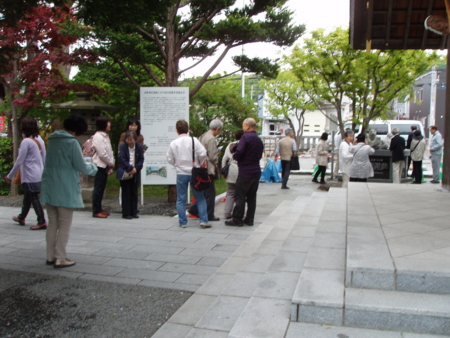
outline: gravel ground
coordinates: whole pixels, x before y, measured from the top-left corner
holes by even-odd
[[[172,216],[177,215],[175,204],[168,203],[166,198],[144,198],[144,205],[140,205],[140,196],[138,208],[141,215],[149,215]],[[106,196],[103,200],[103,206],[106,211],[114,213],[121,213],[122,211],[117,196]],[[23,195],[17,197],[5,196],[0,196],[0,206],[11,207],[22,207]],[[75,210],[79,211],[92,211],[91,205],[85,204],[85,208],[77,209]],[[29,211],[33,214],[33,209]]]
[[[57,276],[47,276],[31,273],[4,270],[0,269],[0,337],[43,337],[47,338],[84,337],[151,337],[193,293],[165,289],[124,285],[112,283],[71,279]]]

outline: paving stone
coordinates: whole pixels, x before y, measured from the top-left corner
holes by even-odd
[[[276,255],[281,249],[284,243],[284,241],[278,240],[271,240],[266,238],[256,250],[255,253],[263,255]],[[288,234],[288,231],[284,232]]]
[[[173,282],[179,278],[183,274],[181,273],[170,272],[160,271],[147,270],[137,269],[133,269],[127,268],[118,273],[117,276],[122,277],[134,278],[141,279],[152,280],[164,282]]]
[[[379,243],[387,243],[383,232],[381,228],[368,228],[352,227],[348,227],[347,230],[348,241],[360,243],[360,242]]]
[[[233,274],[214,273],[202,286],[198,289],[197,294],[209,295],[216,296],[220,295],[230,282],[231,282],[235,275]],[[248,296],[249,297],[252,295]]]
[[[331,248],[341,249],[345,249],[346,243],[346,233],[344,232],[340,233],[330,232],[316,232],[316,233],[312,242],[312,246],[314,247]]]
[[[245,308],[243,312],[230,332],[229,337],[232,338],[252,338],[260,337],[283,338],[289,323],[289,319],[291,310],[290,305],[290,301],[266,298],[252,297]]]
[[[158,271],[167,271],[172,272],[189,273],[207,275],[209,276],[216,272],[217,268],[215,267],[196,265],[183,264],[175,263],[166,263],[159,267]]]
[[[156,270],[166,263],[164,262],[159,262],[144,260],[126,259],[118,258],[114,258],[103,264],[105,266],[111,266],[127,268],[143,269],[152,270]]]
[[[393,273],[395,268],[388,248],[386,243],[368,243],[348,242],[347,247],[347,269],[352,271],[356,270],[367,269],[373,271],[380,271],[386,273]]]
[[[181,324],[194,326],[202,317],[208,309],[213,304],[217,297],[213,296],[194,294],[185,302],[171,318],[169,318],[168,322],[174,324]],[[165,338],[170,337],[180,337],[176,335],[169,334],[163,337]]]
[[[194,284],[178,283],[174,283],[164,282],[152,280],[142,280],[138,285],[140,286],[151,287],[169,289],[174,290],[178,290],[182,292],[190,292],[194,293],[198,290],[199,286],[200,285]]]
[[[84,263],[78,263],[71,267],[70,266],[70,270],[74,272],[78,272],[90,274],[109,276],[114,276],[123,271],[124,269],[123,267],[119,267],[100,265],[92,265]]]
[[[197,328],[225,331],[230,331],[244,309],[248,302],[249,298],[226,296],[220,295],[214,302],[205,314],[195,326]]]
[[[197,256],[179,255],[172,255],[168,254],[156,253],[154,252],[149,255],[145,256],[144,260],[148,260],[158,262],[164,262],[178,263],[189,264],[193,265],[198,263],[202,258]]]
[[[240,272],[233,276],[233,277],[229,282],[226,287],[222,292],[223,295],[225,295],[250,298],[254,293],[260,283],[264,277],[263,273]]]
[[[147,256],[147,253],[138,251],[125,251],[119,250],[103,249],[101,250],[96,252],[92,255],[106,257],[111,257],[129,259],[141,259]]]
[[[387,290],[394,290],[396,286],[395,281],[395,273],[385,273],[377,271],[367,271],[348,271],[352,274],[346,280],[346,286],[350,286],[356,288],[378,289]],[[349,276],[349,274],[346,275]]]
[[[274,260],[276,256],[274,255],[266,255],[255,253],[247,260],[240,270],[240,271],[245,272],[256,272],[263,273],[267,271]]]
[[[257,297],[278,299],[282,299],[291,300],[299,278],[300,273],[294,273],[274,271],[268,271],[266,273],[255,291],[254,296]]]
[[[186,337],[187,338],[227,338],[228,336],[228,332],[226,331],[219,331],[213,330],[201,329],[193,328]]]
[[[234,274],[238,272],[247,262],[250,259],[246,257],[230,257],[217,271],[217,272],[222,273]]]
[[[108,276],[89,274],[84,274],[77,278],[83,280],[92,280],[104,282],[108,282],[124,284],[136,285],[142,281],[141,279],[127,278],[118,277],[114,276]]]
[[[179,337],[185,337],[188,335],[192,328],[192,326],[178,324],[167,322],[151,337],[154,338],[158,338]]]
[[[152,246],[136,245],[136,246],[130,249],[129,251],[136,251],[145,252],[147,255],[153,252],[156,252],[162,254],[171,254],[176,255],[180,253],[185,250],[185,247],[181,247],[157,246]]]
[[[307,255],[306,253],[299,253],[287,251],[281,251],[275,258],[269,268],[270,271],[294,272],[301,272]]]
[[[232,255],[230,254],[235,254],[230,252],[224,251],[202,250],[188,248],[183,250],[179,253],[180,255],[202,257],[212,257],[223,258],[227,259]]]
[[[329,232],[344,233],[346,229],[347,226],[346,221],[320,221],[317,227],[317,232]]]
[[[219,267],[223,264],[224,264],[227,259],[226,258],[208,257],[203,257],[196,263],[194,264],[199,265],[210,266],[215,267]]]
[[[312,243],[312,237],[294,237],[292,236],[285,240],[281,249],[281,250],[286,251],[301,253],[307,253],[309,250]]]
[[[424,272],[423,274],[417,274],[397,273],[396,278],[396,289],[400,291],[419,292],[442,294],[450,294],[450,276],[437,276],[429,274]]]
[[[181,277],[176,280],[175,283],[194,284],[200,286],[208,280],[210,276],[209,275],[199,274],[194,274],[184,273]]]
[[[304,267],[312,268],[331,269],[343,270],[345,267],[345,250],[341,249],[326,248],[318,247],[311,247],[311,248],[305,261]]]

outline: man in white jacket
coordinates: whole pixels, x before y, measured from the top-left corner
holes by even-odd
[[[206,148],[195,138],[191,138],[188,134],[189,130],[189,124],[184,120],[179,120],[176,124],[176,129],[179,136],[170,143],[166,156],[168,163],[174,166],[176,170],[177,176],[176,189],[177,187],[177,199],[176,206],[179,218],[179,227],[186,228],[187,223],[186,208],[187,194],[189,183],[193,186],[192,177],[192,166],[199,167],[207,156]],[[205,198],[203,192],[192,189],[198,209],[201,228],[210,228],[211,226],[208,222],[208,216]],[[195,149],[194,154],[195,161],[192,160],[193,152],[192,148],[193,144]]]
[[[353,158],[353,154],[349,150],[352,146],[354,139],[354,134],[352,130],[346,130],[344,134],[344,139],[341,143],[339,149],[339,163],[340,169],[342,173],[342,182],[343,180],[342,187],[344,188],[348,188],[349,176],[349,172],[350,168]]]

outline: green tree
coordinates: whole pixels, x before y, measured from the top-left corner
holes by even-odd
[[[200,64],[208,58],[215,57],[215,62],[198,80],[191,90],[189,96],[193,97],[207,81],[214,80],[210,76],[231,49],[251,43],[260,42],[272,43],[278,46],[290,46],[304,33],[303,25],[296,26],[291,24],[292,14],[284,5],[287,0],[256,0],[240,9],[235,6],[237,0],[140,0],[126,1],[80,0],[79,16],[85,23],[93,26],[100,53],[105,56],[110,56],[118,63],[129,79],[138,88],[142,84],[131,74],[126,63],[141,66],[158,86],[178,86],[179,77],[186,71]],[[249,58],[243,55],[232,58],[238,67],[238,71],[253,72],[267,76],[275,77],[279,66],[264,58]],[[180,70],[180,61],[184,58],[196,60],[192,67]],[[157,74],[151,66],[160,70],[164,75]]]
[[[291,55],[285,57],[285,61],[291,66],[292,71],[298,78],[302,87],[320,110],[320,98],[334,105],[337,113],[337,121],[342,136],[344,132],[344,123],[342,115],[342,103],[345,97],[352,99],[353,117],[353,123],[363,122],[363,129],[367,128],[369,121],[378,118],[385,118],[391,101],[402,93],[401,92],[413,84],[417,76],[430,67],[436,58],[435,54],[429,54],[425,51],[415,50],[405,50],[385,51],[375,50],[368,52],[351,49],[349,42],[348,30],[339,28],[326,35],[323,29],[312,32],[312,37],[304,40],[303,46],[296,46]]]
[[[267,96],[266,106],[271,115],[278,119],[286,119],[294,133],[297,145],[300,145],[303,132],[304,116],[306,112],[315,110],[316,106],[313,100],[309,97],[296,76],[289,71],[285,71],[280,73],[275,80],[263,80],[261,84],[264,89]]]

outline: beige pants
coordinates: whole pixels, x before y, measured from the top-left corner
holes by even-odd
[[[226,201],[224,207],[224,216],[227,217],[233,216],[232,215],[235,199],[236,187],[236,183],[228,183],[227,186],[227,190]]]
[[[400,184],[401,182],[401,178],[404,167],[405,161],[397,161],[392,163],[393,169],[392,168],[393,182],[395,184]]]
[[[349,179],[349,175],[345,173],[342,173],[342,188],[348,188]]]
[[[47,253],[47,261],[54,261],[55,259],[62,260],[66,259],[66,246],[68,242],[70,229],[72,223],[73,213],[73,208],[57,207],[47,204],[46,206],[48,217],[48,227],[46,231]]]

